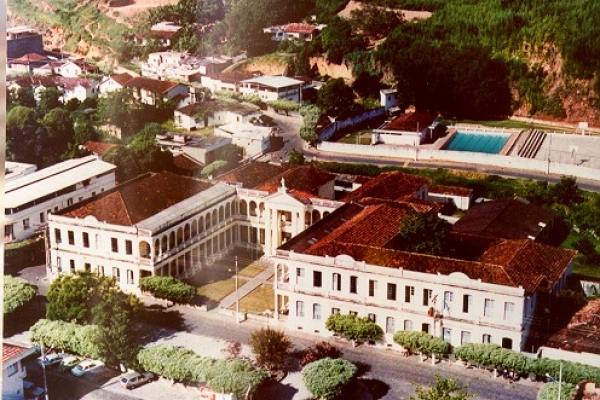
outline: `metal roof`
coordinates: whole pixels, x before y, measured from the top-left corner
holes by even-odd
[[[241,83],[254,83],[259,84],[265,86],[276,88],[280,88],[292,86],[299,85],[303,84],[303,81],[283,76],[260,76],[241,81]]]

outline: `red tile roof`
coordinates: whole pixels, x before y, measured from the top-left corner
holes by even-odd
[[[26,352],[30,351],[30,349],[22,346],[11,344],[3,342],[2,347],[2,363],[5,364],[12,360],[17,360],[21,358]]]
[[[132,226],[190,197],[210,188],[212,184],[192,178],[170,173],[164,172],[157,174],[147,174],[133,180],[126,182],[107,192],[99,198],[95,198],[65,210],[62,215],[74,218],[84,218],[88,216],[93,216],[99,221],[104,221],[111,224],[126,226]]]
[[[272,193],[276,192],[281,185],[281,180],[285,179],[285,186],[289,189],[289,193],[293,195],[294,191],[309,193],[314,197],[319,197],[319,189],[325,184],[334,180],[336,175],[311,166],[298,166],[286,170],[281,174],[257,186],[256,189]]]
[[[52,76],[40,76],[26,75],[24,76],[20,76],[14,81],[21,87],[33,87],[37,86],[50,87],[55,87],[57,86]]]
[[[554,217],[551,211],[530,203],[523,199],[517,198],[502,199],[473,205],[456,223],[453,228],[456,232],[475,234],[491,237],[513,239],[537,238],[546,225],[550,225]]]
[[[102,156],[106,151],[115,146],[116,145],[112,143],[93,141],[87,141],[84,145],[85,149],[86,148],[93,153]]]
[[[77,86],[81,86],[85,88],[89,88],[93,86],[94,80],[92,79],[72,77],[66,77],[58,76],[54,78],[54,82],[59,86],[63,88],[69,90],[74,90]]]
[[[110,78],[121,85],[121,86],[125,86],[127,82],[133,78],[133,76],[127,73],[123,73],[121,74],[116,74],[110,75]]]
[[[368,197],[390,200],[405,200],[415,195],[421,189],[429,183],[428,179],[395,171],[381,174],[362,185],[361,187],[345,196],[342,200],[347,202],[352,201],[360,201],[360,199]]]
[[[218,177],[218,180],[224,182],[232,184],[237,183],[242,184],[242,187],[248,189],[254,189],[258,186],[269,180],[277,177],[294,166],[289,164],[283,164],[279,165],[261,162],[252,162],[244,165],[232,171]]]
[[[398,116],[391,121],[378,129],[386,130],[390,130],[408,132],[422,132],[427,127],[431,125],[438,116],[422,111],[417,111],[404,114]]]
[[[175,167],[183,170],[192,171],[196,171],[202,168],[203,164],[195,160],[191,157],[184,153],[176,155],[173,159]]]
[[[28,64],[32,62],[37,62],[49,60],[46,56],[36,53],[28,53],[20,57],[10,60],[9,63],[16,64]]]
[[[574,352],[585,352],[595,354],[600,354],[600,299],[591,300],[591,301],[574,315],[568,325],[551,336],[546,344],[547,346]]]
[[[130,87],[148,90],[153,93],[166,93],[180,84],[177,82],[168,81],[164,80],[159,80],[146,77],[133,77],[125,83],[125,87]]]

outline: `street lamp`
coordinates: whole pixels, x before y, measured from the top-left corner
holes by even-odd
[[[44,384],[44,388],[45,400],[49,400],[46,375],[46,357],[45,350],[43,342],[40,343],[41,346],[42,360],[43,380]]]
[[[240,323],[239,312],[239,301],[238,280],[238,258],[239,257],[235,256],[235,282],[236,302],[236,323]]]

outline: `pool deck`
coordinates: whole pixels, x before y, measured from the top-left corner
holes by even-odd
[[[449,143],[458,132],[463,133],[489,134],[491,135],[506,134],[510,135],[507,140],[497,154],[500,155],[509,155],[514,148],[516,143],[519,139],[523,140],[521,133],[523,131],[516,129],[492,128],[473,126],[459,126],[450,128],[448,134],[434,143],[433,149],[438,150],[446,150]],[[462,151],[460,150],[449,150],[452,151]]]

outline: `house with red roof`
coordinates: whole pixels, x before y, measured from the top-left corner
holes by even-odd
[[[311,41],[320,34],[327,25],[323,24],[293,23],[280,25],[263,28],[263,32],[271,35],[271,39],[275,41],[290,40],[292,39],[306,41]]]
[[[2,367],[3,371],[2,384],[2,399],[25,399],[24,379],[27,375],[27,371],[22,362],[25,358],[35,354],[35,349],[22,346],[4,341],[2,344]]]
[[[105,94],[123,89],[128,81],[134,77],[128,73],[122,73],[120,74],[113,74],[106,77],[99,83],[99,88],[100,96],[105,95]]]
[[[388,144],[414,146],[421,144],[427,137],[432,135],[439,122],[438,116],[424,111],[410,109],[404,114],[399,115],[390,121],[386,121],[378,128],[373,130],[371,140],[372,144]]]
[[[163,80],[159,80],[146,77],[133,77],[124,83],[124,88],[131,88],[134,92],[134,97],[143,103],[151,105],[155,105],[160,101],[167,101],[172,100],[181,106],[191,102],[189,95],[190,91],[188,86],[175,82]]]
[[[289,328],[327,336],[331,334],[324,325],[329,315],[336,313],[353,314],[368,318],[379,325],[385,334],[380,346],[397,348],[392,336],[398,331],[423,331],[444,339],[454,346],[469,343],[492,343],[518,351],[541,345],[535,342],[537,324],[536,313],[544,308],[544,299],[564,288],[571,271],[575,252],[538,243],[528,239],[504,239],[488,240],[476,257],[434,256],[397,249],[399,228],[407,216],[416,213],[437,212],[435,204],[413,198],[390,200],[374,197],[364,197],[347,203],[278,248],[272,258],[275,268],[275,292],[278,321]],[[455,239],[465,242],[476,240],[466,236]]]
[[[6,71],[9,76],[12,74],[31,74],[35,68],[38,68],[45,65],[51,61],[47,56],[41,54],[35,53],[28,53],[20,57],[12,59],[7,61],[7,67]]]

